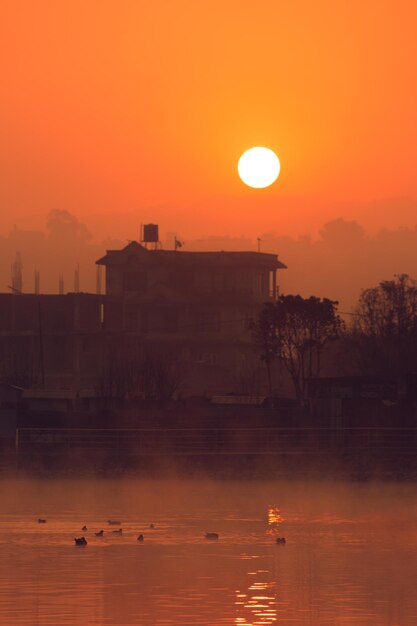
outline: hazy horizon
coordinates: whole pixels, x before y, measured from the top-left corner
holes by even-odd
[[[216,236],[256,238],[265,232],[275,232],[280,235],[294,238],[308,236],[317,239],[324,224],[335,219],[359,222],[368,233],[373,235],[384,229],[414,228],[417,224],[417,196],[404,196],[356,200],[352,202],[340,200],[292,197],[269,199],[253,197],[249,199],[253,206],[242,203],[242,211],[234,221],[229,222],[223,218],[228,205],[228,197],[208,198],[200,208],[198,204],[191,208],[184,205],[178,207],[175,196],[165,204],[153,203],[149,205],[122,209],[115,206],[108,209],[86,208],[81,201],[74,204],[67,201],[49,203],[38,208],[3,202],[3,211],[0,217],[0,237],[16,228],[20,230],[44,230],[48,214],[51,210],[56,209],[74,214],[81,223],[85,223],[92,236],[92,241],[97,243],[109,238],[127,240],[138,238],[141,224],[146,223],[159,223],[160,233],[175,232],[190,240]],[[250,190],[250,193],[265,193],[265,190]],[[303,216],[299,208],[293,208],[300,203],[303,207]],[[257,203],[263,210],[256,209]],[[219,208],[223,214],[217,215]]]
[[[279,275],[283,291],[330,296],[350,308],[362,289],[398,273],[417,274],[415,255],[417,212],[417,181],[414,173],[417,149],[416,102],[415,7],[406,1],[374,5],[357,2],[281,3],[267,0],[258,8],[248,1],[199,3],[182,0],[173,3],[111,2],[32,3],[5,0],[0,25],[0,68],[5,86],[0,103],[0,176],[1,290],[7,289],[13,257],[21,246],[25,289],[33,284],[33,270],[41,271],[41,290],[57,291],[59,273],[65,274],[65,290],[72,290],[74,268],[80,263],[80,288],[89,291],[95,290],[95,261],[107,247],[119,247],[139,236],[140,223],[159,223],[164,245],[170,245],[175,235],[186,243],[185,249],[257,249],[257,238],[263,238],[262,250],[278,253],[289,269]],[[263,190],[244,185],[237,173],[238,159],[247,148],[261,145],[276,151],[282,165],[278,181]],[[54,208],[70,213],[93,235],[89,239],[84,231],[65,241],[43,236],[48,212]],[[358,224],[363,235],[346,235],[334,245],[319,234],[326,224],[339,219]]]
[[[278,273],[281,292],[326,297],[338,300],[342,308],[349,309],[354,305],[362,289],[372,286],[397,274],[406,273],[413,277],[417,277],[417,260],[415,253],[417,242],[417,225],[390,229],[386,228],[373,232],[367,231],[359,221],[337,217],[322,224],[315,237],[305,231],[296,238],[273,227],[250,236],[246,234],[220,234],[208,231],[207,236],[186,237],[179,221],[177,229],[171,230],[160,222],[160,240],[165,249],[173,249],[175,236],[184,242],[183,250],[194,251],[256,251],[259,237],[261,252],[277,254],[289,268]],[[23,266],[23,292],[34,292],[34,270],[41,271],[41,293],[58,293],[59,274],[64,276],[65,292],[74,291],[74,270],[80,265],[80,291],[96,291],[96,261],[108,249],[121,249],[131,240],[140,240],[141,214],[136,215],[137,220],[128,233],[129,223],[119,225],[119,233],[125,228],[129,236],[123,239],[115,230],[105,233],[103,227],[95,231],[96,222],[91,220],[84,224],[70,211],[54,210],[45,214],[43,228],[35,229],[22,228],[17,219],[15,227],[8,232],[1,232],[0,273],[1,291],[8,291],[10,283],[10,267],[19,251]]]

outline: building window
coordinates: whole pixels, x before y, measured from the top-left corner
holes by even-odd
[[[126,311],[125,324],[126,330],[131,331],[137,331],[138,329],[138,312],[136,311]]]
[[[178,310],[172,307],[151,307],[147,309],[146,314],[143,319],[146,320],[146,329],[148,332],[163,333],[170,333],[178,331]]]
[[[224,289],[224,278],[222,273],[214,273],[213,276],[213,288],[214,292],[222,292]]]
[[[201,311],[196,315],[196,319],[195,324],[197,332],[220,332],[220,315],[218,311]]]
[[[178,330],[178,313],[176,310],[170,309],[166,311],[165,316],[165,328],[167,332],[177,332]]]
[[[209,272],[202,270],[204,271],[199,272],[198,277],[198,290],[203,293],[207,293],[211,292],[213,288],[212,280],[212,276]]]
[[[229,292],[237,290],[236,289],[236,276],[235,272],[231,271],[229,271],[224,273],[224,286],[225,290]]]
[[[245,317],[242,322],[243,324],[243,330],[247,331],[251,331],[252,330],[252,326],[254,319],[254,317],[247,314],[245,314]]]
[[[82,339],[82,348],[83,352],[91,352],[91,340],[89,336],[83,336]]]
[[[142,291],[146,289],[147,285],[147,276],[145,272],[141,271],[128,271],[123,273],[123,291]]]
[[[170,282],[173,287],[178,290],[183,291],[191,291],[194,287],[194,274],[192,270],[182,269],[171,272],[170,277]]]
[[[218,356],[216,353],[208,352],[200,352],[202,353],[198,353],[196,359],[196,363],[200,365],[218,365],[219,363]]]
[[[44,316],[43,322],[46,328],[50,331],[62,331],[67,330],[67,317],[65,309],[55,309],[55,310],[51,307],[45,311]]]

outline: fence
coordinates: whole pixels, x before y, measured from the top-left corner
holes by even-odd
[[[417,428],[232,428],[181,428],[105,429],[59,429],[21,428],[16,431],[16,454],[59,454],[65,451],[100,451],[117,454],[133,453],[141,456],[164,455],[275,455],[292,454],[303,455],[373,453],[382,454],[417,455]]]

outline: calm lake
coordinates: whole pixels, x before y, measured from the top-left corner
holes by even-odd
[[[154,481],[131,479],[2,480],[0,527],[0,624],[34,626],[216,625],[254,626],[272,624],[299,626],[416,626],[417,622],[417,485],[396,483],[269,482],[207,481],[202,480]],[[111,532],[119,527],[107,524],[109,519],[121,520],[122,535]],[[77,548],[73,538],[85,536],[89,545]],[[219,541],[207,541],[205,532],[219,532]],[[286,545],[276,545],[277,536],[286,537]],[[136,540],[139,533],[145,536],[142,544]],[[48,520],[42,525],[37,522],[39,517]],[[103,528],[104,537],[94,536]]]

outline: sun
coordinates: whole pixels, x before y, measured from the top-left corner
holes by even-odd
[[[259,147],[253,147],[244,152],[241,156],[238,163],[238,172],[241,179],[245,184],[253,188],[264,188],[273,184],[279,176],[280,170],[280,163],[276,154],[270,148]]]

